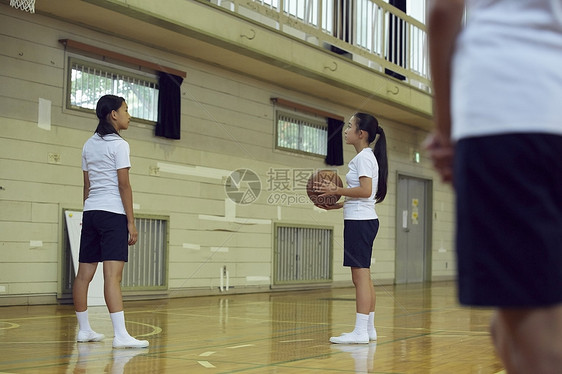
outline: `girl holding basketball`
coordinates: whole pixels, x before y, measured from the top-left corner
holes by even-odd
[[[136,243],[138,234],[134,221],[132,191],[129,181],[129,144],[119,135],[119,131],[128,129],[130,118],[127,105],[124,98],[112,95],[104,95],[97,103],[96,112],[99,122],[94,134],[84,145],[82,155],[82,164],[84,183],[83,197],[84,201],[78,272],[73,285],[73,297],[79,328],[77,342],[101,341],[105,336],[92,330],[88,320],[87,301],[88,287],[96,271],[99,262],[103,262],[104,288],[104,295],[114,329],[115,336],[113,342],[113,348],[139,348],[148,346],[149,342],[145,340],[138,340],[130,336],[125,327],[122,296],[120,287],[124,265],[128,258],[128,246]]]
[[[344,212],[344,266],[351,267],[351,273],[356,292],[356,322],[354,331],[330,338],[331,343],[351,344],[365,343],[378,339],[374,323],[376,296],[370,273],[372,248],[379,226],[378,217],[374,205],[383,201],[387,193],[388,163],[386,148],[386,137],[376,118],[371,115],[363,113],[356,113],[349,121],[344,133],[345,143],[353,146],[358,154],[348,163],[349,171],[346,176],[347,188],[339,187],[327,180],[315,183],[315,189],[323,195],[340,195],[345,196],[345,202],[333,205],[320,207],[327,210],[343,208]],[[373,150],[369,145],[375,141]]]

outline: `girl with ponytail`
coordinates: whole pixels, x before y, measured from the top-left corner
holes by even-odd
[[[89,324],[87,298],[89,285],[94,276],[99,263],[103,263],[104,283],[104,295],[114,330],[113,348],[148,348],[149,342],[145,340],[137,340],[128,333],[125,324],[120,281],[121,282],[124,264],[128,259],[128,245],[136,244],[138,233],[134,221],[132,191],[129,179],[129,170],[131,166],[129,156],[129,144],[119,135],[119,131],[128,129],[130,117],[125,99],[114,95],[104,95],[97,102],[96,112],[99,122],[94,134],[85,142],[82,153],[82,164],[84,185],[83,194],[84,203],[80,244],[78,272],[73,285],[73,298],[79,329],[76,340],[82,343],[101,341],[105,336],[94,331]]]
[[[351,118],[344,132],[345,142],[353,146],[358,154],[348,163],[349,171],[346,176],[347,188],[339,187],[329,181],[315,183],[315,190],[323,194],[319,196],[334,195],[341,195],[346,197],[344,202],[329,206],[319,206],[324,209],[329,210],[344,208],[344,258],[343,265],[351,268],[351,273],[356,292],[356,318],[355,329],[349,333],[345,333],[340,336],[330,338],[331,343],[348,344],[365,344],[377,339],[377,335],[374,323],[376,297],[374,287],[371,279],[370,268],[373,243],[379,228],[379,222],[374,205],[383,201],[387,192],[388,164],[385,133],[374,116],[364,113],[356,113]],[[374,142],[374,149],[369,147]]]

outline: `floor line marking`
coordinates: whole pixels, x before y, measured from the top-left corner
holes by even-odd
[[[153,331],[145,334],[140,334],[136,336],[143,337],[155,335],[156,335],[162,332],[162,328],[158,326],[153,325],[139,322],[133,321],[127,321],[128,324],[136,324],[148,327],[153,329]]]
[[[237,346],[227,347],[229,349],[235,349],[247,347],[254,346],[254,344],[244,344],[246,345],[241,345]]]
[[[0,324],[7,324],[10,326],[6,327],[0,327],[0,330],[6,330],[20,327],[20,325],[15,323],[4,321],[0,321]]]
[[[204,367],[209,368],[214,368],[216,367],[209,362],[207,361],[198,361],[199,364]]]
[[[280,343],[289,343],[298,342],[311,341],[315,339],[296,339],[294,340],[288,340],[280,341]]]

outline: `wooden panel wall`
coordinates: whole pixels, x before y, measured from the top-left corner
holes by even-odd
[[[272,169],[324,168],[323,160],[274,150],[274,108],[269,98],[282,97],[347,117],[362,108],[342,107],[195,61],[86,29],[38,14],[30,15],[0,4],[0,161],[0,298],[21,295],[55,295],[58,290],[61,242],[63,227],[62,208],[80,209],[82,202],[81,148],[83,144],[92,134],[97,123],[94,115],[66,109],[64,97],[67,54],[58,39],[70,38],[87,43],[94,41],[99,45],[151,61],[160,59],[161,63],[187,72],[182,88],[182,140],[176,141],[154,137],[152,125],[133,123],[123,136],[131,145],[131,180],[137,212],[170,215],[170,252],[169,283],[173,296],[190,289],[199,289],[212,294],[219,286],[219,269],[226,265],[230,275],[230,285],[238,288],[269,287],[268,277],[272,275],[273,222],[332,225],[334,229],[334,282],[350,284],[349,270],[342,267],[342,212],[321,212],[306,204],[278,206],[268,203],[267,173]],[[411,163],[411,149],[418,149],[426,133],[380,118],[388,137],[391,166],[388,198],[377,209],[381,219],[381,229],[375,243],[375,278],[389,283],[394,277],[395,174],[400,171],[436,179],[427,159],[418,164]],[[262,181],[262,189],[259,199],[251,205],[236,206],[236,217],[271,221],[261,224],[247,224],[209,219],[208,216],[223,217],[230,212],[225,204],[224,180],[161,172],[153,176],[158,163],[229,170],[248,168],[257,173]],[[439,213],[434,224],[434,275],[451,276],[452,195],[448,187],[435,183],[434,202]],[[39,98],[51,100],[51,130],[40,129],[37,124]],[[354,149],[344,145],[346,163],[355,155]],[[60,154],[60,163],[49,163],[49,154]],[[338,171],[344,176],[348,169],[345,164]],[[444,253],[436,251],[442,246],[448,250]]]

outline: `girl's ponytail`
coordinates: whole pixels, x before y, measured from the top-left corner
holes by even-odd
[[[373,152],[377,161],[379,167],[378,174],[378,182],[377,191],[375,197],[375,202],[378,203],[382,202],[385,198],[387,193],[388,173],[388,163],[387,150],[386,139],[385,134],[381,126],[378,126],[376,132],[379,136],[374,146]]]
[[[375,202],[379,203],[383,201],[387,193],[388,171],[388,166],[387,149],[385,133],[375,117],[369,114],[360,112],[353,115],[358,120],[357,124],[359,129],[362,130],[367,131],[369,135],[368,140],[369,145],[376,140],[373,150],[373,152],[378,164],[378,180],[377,191],[375,195]],[[375,138],[379,135],[378,139]]]

